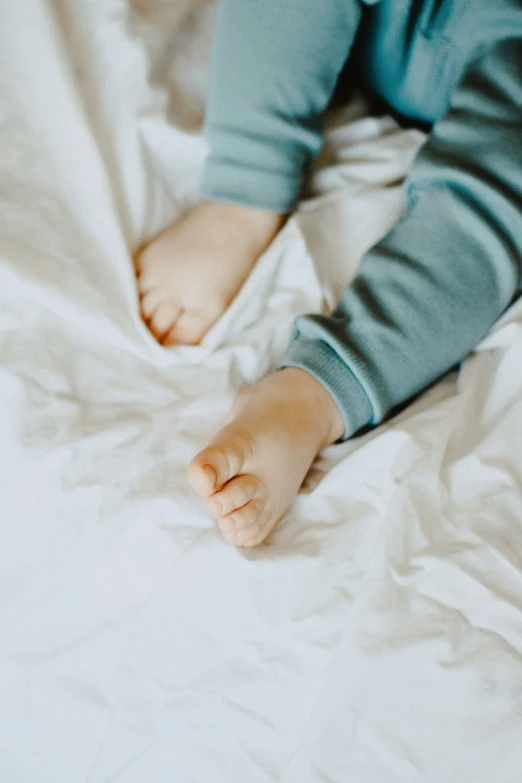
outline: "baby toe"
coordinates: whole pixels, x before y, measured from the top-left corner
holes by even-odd
[[[212,324],[212,320],[201,314],[189,311],[185,311],[176,323],[174,327],[166,337],[165,344],[197,345],[205,335]]]
[[[154,335],[160,340],[166,333],[170,332],[178,317],[181,309],[176,303],[169,301],[160,304],[154,313],[150,322],[149,326]]]
[[[194,490],[200,495],[207,496],[214,492],[218,485],[218,474],[215,467],[208,462],[212,462],[212,455],[206,456],[206,452],[210,450],[206,450],[192,460],[189,466],[188,473],[189,482]]]
[[[218,433],[210,445],[194,457],[189,466],[189,481],[196,492],[207,496],[222,488],[228,481],[242,472],[243,466],[252,451],[248,438],[237,431],[227,427]]]
[[[207,509],[213,517],[218,518],[227,515],[240,508],[260,494],[260,483],[256,476],[250,474],[246,474],[235,477],[231,480],[219,491],[207,499]]]
[[[158,307],[162,301],[162,293],[157,289],[141,294],[141,302],[140,304],[143,317],[146,321],[150,320]]]
[[[264,506],[264,501],[256,497],[240,508],[235,510],[232,514],[219,519],[218,524],[222,533],[226,540],[239,546],[243,545],[243,542],[252,538],[259,532],[258,527]]]
[[[156,289],[161,289],[161,279],[150,263],[147,250],[135,259],[135,263],[137,279],[138,291],[143,295]]]
[[[264,512],[258,517],[256,522],[238,533],[238,541],[234,543],[238,546],[248,548],[257,546],[265,541],[273,531],[277,523],[277,517],[275,517],[265,508]]]
[[[254,498],[227,516],[233,520],[237,533],[243,532],[245,529],[258,522],[264,509],[265,501],[260,498]]]

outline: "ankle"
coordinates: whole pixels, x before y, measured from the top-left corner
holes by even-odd
[[[324,387],[309,373],[299,368],[287,367],[279,372],[294,389],[295,397],[302,405],[307,424],[315,438],[318,452],[337,441],[343,436],[345,428],[342,416],[334,400]]]
[[[224,222],[234,230],[246,236],[255,254],[260,255],[268,246],[283,226],[287,216],[283,214],[261,209],[253,208],[231,203],[204,201],[197,206],[219,220]]]

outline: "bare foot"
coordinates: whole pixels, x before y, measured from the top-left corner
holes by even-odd
[[[256,260],[267,247],[283,223],[283,216],[271,212],[226,204],[203,202],[182,218],[171,225],[137,254],[136,261],[142,315],[151,332],[161,344],[197,344],[228,307],[247,278]]]
[[[224,538],[237,546],[250,547],[259,544],[269,535],[296,495],[313,461],[320,450],[339,439],[344,429],[341,414],[327,391],[308,372],[295,368],[287,368],[240,392],[233,409],[231,421],[189,465],[189,481],[197,493],[207,496],[207,510],[217,520]]]

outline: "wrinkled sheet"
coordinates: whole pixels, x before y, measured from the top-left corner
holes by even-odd
[[[244,552],[225,544],[186,480],[186,464],[222,423],[237,387],[266,373],[282,353],[294,315],[330,304],[364,252],[401,212],[400,181],[423,138],[415,131],[402,131],[390,120],[365,118],[356,108],[333,119],[311,199],[264,256],[235,302],[200,347],[164,350],[154,343],[139,319],[131,251],[193,199],[205,149],[202,140],[168,122],[168,83],[150,79],[146,48],[123,0],[0,0],[0,783],[445,783],[519,783],[522,778],[522,325],[520,306],[515,305],[464,366],[376,431],[330,449],[315,463],[302,492],[267,546]]]

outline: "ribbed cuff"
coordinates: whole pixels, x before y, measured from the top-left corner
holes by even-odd
[[[250,166],[246,167],[228,160],[221,160],[210,157],[206,160],[200,192],[201,197],[206,200],[233,203],[249,207],[268,210],[282,214],[290,212],[294,207],[297,201],[301,185],[300,178],[282,173],[261,169]]]
[[[338,407],[343,417],[345,428],[344,434],[340,440],[344,441],[348,439],[364,426],[371,423],[373,418],[373,412],[371,404],[366,394],[350,369],[323,340],[312,340],[298,337],[289,346],[278,369],[282,369],[286,367],[296,367],[304,370],[311,374],[328,392]]]

